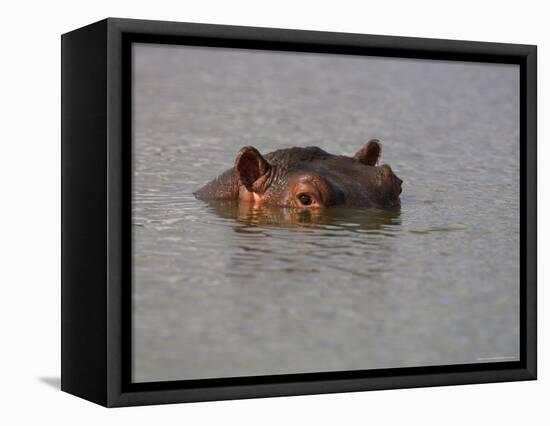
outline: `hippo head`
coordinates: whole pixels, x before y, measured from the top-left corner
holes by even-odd
[[[194,193],[197,198],[205,200],[233,200],[259,205],[289,207],[304,209],[314,209],[334,206],[388,208],[399,207],[402,180],[397,177],[388,165],[376,166],[382,149],[377,140],[371,140],[352,157],[330,154],[317,147],[293,148],[278,150],[263,156],[256,148],[249,146],[242,148],[237,155],[235,166]]]

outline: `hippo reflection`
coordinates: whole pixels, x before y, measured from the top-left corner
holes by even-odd
[[[339,206],[365,208],[393,209],[399,207],[402,180],[397,177],[388,165],[376,166],[382,149],[378,140],[372,139],[352,157],[330,154],[317,147],[280,149],[263,156],[253,147],[244,147],[239,151],[234,166],[194,193],[197,198],[203,200],[230,200],[257,205],[291,207],[310,210],[325,207]]]
[[[261,205],[250,203],[240,203],[236,200],[212,200],[207,202],[211,210],[222,218],[235,220],[239,223],[250,226],[316,228],[353,231],[371,231],[382,230],[401,223],[399,209],[371,209],[367,215],[362,209],[336,207],[322,211],[318,209],[302,209]],[[330,224],[330,228],[325,226]]]

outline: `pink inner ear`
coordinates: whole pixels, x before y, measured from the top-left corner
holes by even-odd
[[[254,147],[246,147],[241,150],[236,161],[235,168],[240,182],[250,191],[254,191],[253,184],[268,172],[269,168],[269,164]]]
[[[257,160],[251,155],[247,152],[240,157],[237,167],[238,174],[243,185],[247,186],[251,186],[253,182],[259,178],[259,172],[257,164]]]
[[[381,145],[377,139],[370,139],[354,156],[354,158],[366,165],[371,166],[375,166],[380,156],[381,150]]]

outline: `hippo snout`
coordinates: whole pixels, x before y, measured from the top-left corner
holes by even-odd
[[[402,192],[402,188],[403,180],[399,178],[399,177],[392,173],[392,178],[393,182],[392,183],[394,195],[394,199],[395,197],[397,200]]]

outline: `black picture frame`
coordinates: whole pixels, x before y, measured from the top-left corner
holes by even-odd
[[[526,45],[382,36],[109,18],[62,35],[62,382],[62,390],[107,407],[245,398],[496,382],[536,379],[537,326],[536,315],[537,251],[536,157],[537,105],[537,46]],[[243,377],[145,383],[131,383],[131,173],[131,67],[130,45],[139,42],[339,54],[519,64],[520,68],[520,244],[521,278],[520,301],[520,361],[438,366]]]

